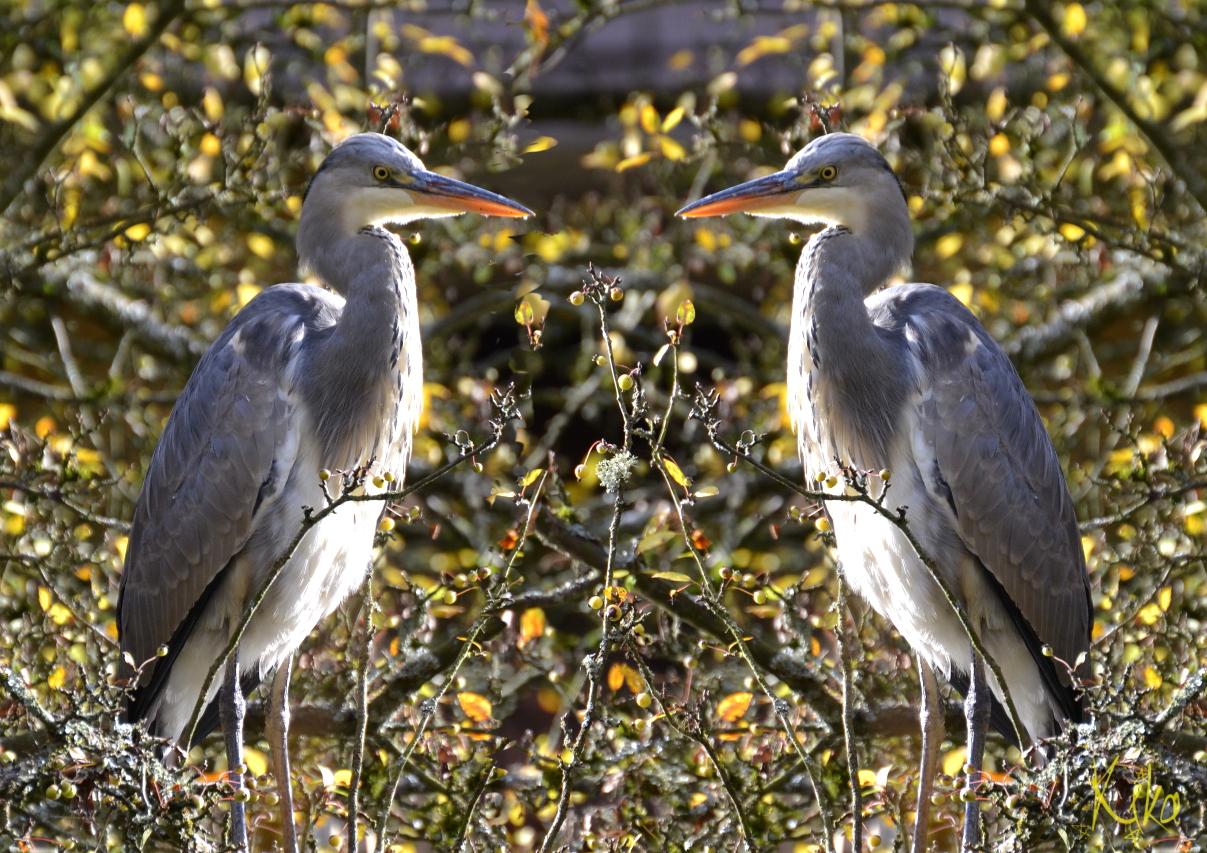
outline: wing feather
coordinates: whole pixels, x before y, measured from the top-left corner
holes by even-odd
[[[153,457],[136,507],[120,587],[117,615],[122,648],[138,663],[152,659],[161,644],[181,645],[188,637],[175,636],[207,589],[253,534],[262,509],[263,488],[273,477],[278,455],[296,447],[296,413],[289,392],[290,365],[301,343],[300,328],[330,325],[338,314],[338,302],[319,289],[289,284],[268,289],[242,309],[200,361],[173,410]],[[163,682],[178,649],[155,665],[166,670],[144,679],[154,693]],[[130,708],[136,718],[153,697],[143,695]]]
[[[975,317],[946,291],[928,286],[912,286],[900,305],[907,324],[923,326],[908,338],[923,368],[922,409],[918,420],[925,442],[933,448],[938,474],[949,489],[961,539],[993,575],[1041,642],[1050,645],[1058,657],[1072,664],[1088,648],[1091,614],[1088,580],[1073,504],[1054,448],[1036,408],[1008,358]]]

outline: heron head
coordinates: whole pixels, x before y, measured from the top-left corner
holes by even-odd
[[[783,170],[708,196],[678,211],[678,215],[687,218],[722,215],[744,211],[753,215],[786,218],[810,224],[822,223],[843,226],[858,234],[868,234],[874,223],[894,214],[908,225],[908,209],[902,187],[884,157],[868,142],[855,134],[835,133],[816,138],[793,157]]]
[[[331,224],[333,217],[349,233],[369,225],[389,222],[401,224],[422,218],[453,216],[466,212],[495,216],[522,218],[534,215],[531,210],[503,197],[425,169],[420,159],[395,139],[377,133],[361,133],[345,139],[332,150],[312,179],[303,204],[303,221],[315,215]]]

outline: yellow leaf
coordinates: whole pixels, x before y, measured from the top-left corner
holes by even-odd
[[[39,586],[37,592],[39,604],[42,610],[46,611],[50,609],[52,601],[51,593],[49,589],[45,587]]]
[[[637,694],[646,690],[645,680],[637,670],[627,665],[623,665],[623,671],[625,682],[631,692]]]
[[[350,785],[352,777],[351,769],[340,769],[335,771],[332,777],[332,784],[336,787],[346,787]]]
[[[520,628],[519,645],[524,645],[543,636],[546,628],[546,616],[542,608],[531,608],[524,611],[520,620]]]
[[[685,300],[677,307],[676,318],[677,324],[684,326],[689,325],[694,322],[696,315],[693,303],[689,300]]]
[[[151,226],[146,223],[138,223],[127,228],[124,233],[126,237],[133,241],[137,242],[146,238],[151,232]]]
[[[522,325],[530,325],[534,320],[534,314],[531,305],[526,301],[521,301],[517,306],[515,313],[516,322]]]
[[[249,283],[237,285],[236,290],[237,303],[239,308],[246,306],[253,298],[261,292],[261,287]]]
[[[668,473],[673,480],[681,486],[686,488],[690,486],[690,481],[674,460],[668,457],[664,457],[664,463]]]
[[[861,787],[877,787],[878,781],[875,772],[869,769],[863,768],[858,771],[858,780]]]
[[[1145,683],[1149,688],[1154,689],[1159,688],[1163,682],[1162,676],[1152,667],[1148,665],[1143,674]]]
[[[275,245],[271,237],[261,233],[253,232],[246,237],[246,242],[250,250],[259,257],[265,259],[271,258],[275,250]]]
[[[1084,229],[1072,223],[1061,223],[1059,230],[1060,234],[1067,240],[1071,242],[1075,242],[1081,239],[1085,234]]]
[[[250,773],[256,776],[264,776],[267,772],[267,762],[265,754],[256,749],[244,746],[244,760]]]
[[[701,792],[694,792],[689,801],[689,807],[693,808],[702,804],[708,801],[708,796]]]
[[[652,152],[644,152],[635,156],[627,158],[616,164],[615,169],[616,172],[621,172],[644,164],[650,160],[652,156]]]
[[[470,692],[462,692],[457,694],[458,701],[463,711],[467,717],[476,722],[483,723],[491,720],[492,704],[486,697]]]
[[[744,67],[765,56],[772,54],[789,52],[793,43],[788,39],[781,36],[759,36],[754,38],[751,44],[739,51],[736,57],[736,64],[740,67]]]
[[[694,492],[693,496],[697,498],[709,497],[717,495],[719,492],[718,488],[714,486],[709,486],[700,489]]]
[[[647,104],[642,107],[640,114],[640,123],[644,131],[649,134],[653,134],[657,133],[660,125],[658,113],[652,105]]]
[[[959,300],[966,307],[970,306],[973,294],[973,288],[971,284],[967,283],[953,284],[948,288],[949,292]]]
[[[130,35],[137,38],[142,36],[145,32],[147,28],[147,24],[145,8],[141,3],[131,3],[126,8],[123,15],[123,26]]]
[[[1162,610],[1159,604],[1154,603],[1146,606],[1141,609],[1138,614],[1139,619],[1146,625],[1153,625],[1161,618]]]
[[[997,133],[990,141],[988,150],[990,155],[995,156],[1000,156],[1009,153],[1011,147],[1009,139],[1004,133]]]
[[[1063,24],[1062,28],[1066,35],[1073,37],[1080,35],[1085,29],[1087,22],[1087,16],[1084,7],[1078,3],[1073,3],[1066,6]]]
[[[53,671],[47,679],[48,686],[56,690],[61,689],[66,680],[66,672],[63,666],[59,666]]]
[[[8,403],[0,404],[0,430],[7,429],[8,425],[17,414],[17,409],[15,405]]]
[[[1162,611],[1168,611],[1172,598],[1172,588],[1167,586],[1162,589],[1161,590],[1158,596],[1158,602],[1159,606]]]
[[[617,662],[612,664],[608,671],[607,680],[607,684],[610,690],[615,691],[619,690],[624,683],[624,678],[623,665]]]
[[[683,160],[686,156],[686,152],[682,145],[668,136],[660,135],[657,137],[662,155],[673,161],[678,161]]]
[[[658,572],[651,575],[655,579],[662,579],[678,583],[693,583],[692,578],[685,574],[678,572]]]
[[[550,149],[559,144],[555,138],[548,136],[541,136],[526,147],[522,153],[539,153]]]
[[[67,623],[72,617],[71,612],[63,604],[55,603],[50,606],[47,612],[52,621],[57,625],[61,626]]]
[[[519,482],[519,486],[522,488],[526,488],[536,482],[543,472],[543,468],[534,468],[525,475]],[[526,305],[528,303],[522,303]]]
[[[682,119],[685,112],[683,107],[676,107],[666,116],[661,125],[661,132],[666,133],[673,129]]]
[[[734,722],[745,714],[751,703],[754,694],[748,692],[741,692],[728,695],[720,700],[717,707],[718,718],[726,722]]]
[[[418,47],[421,52],[443,55],[466,67],[471,67],[474,63],[474,58],[471,52],[461,45],[457,39],[451,36],[431,36],[423,38],[418,41]]]
[[[967,754],[967,747],[958,747],[950,752],[943,758],[942,763],[943,773],[948,776],[954,776],[960,773],[965,762]]]
[[[964,239],[963,235],[957,232],[953,232],[944,235],[937,240],[935,246],[935,254],[940,259],[946,259],[957,253],[963,245]]]

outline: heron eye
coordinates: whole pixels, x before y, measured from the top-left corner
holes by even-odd
[[[828,165],[821,168],[818,173],[819,177],[824,180],[829,181],[833,180],[837,175],[837,170],[833,165]]]
[[[389,168],[383,165],[378,165],[373,168],[373,174],[376,179],[380,181],[385,181],[389,179],[391,174]]]

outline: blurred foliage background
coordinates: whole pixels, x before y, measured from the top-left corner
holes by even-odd
[[[7,0],[0,8],[0,493],[0,845],[9,850],[220,850],[228,790],[220,737],[211,737],[178,769],[165,769],[147,740],[119,722],[114,607],[128,524],[147,462],[175,398],[206,345],[260,288],[297,277],[292,238],[307,181],[334,142],[366,128],[394,134],[437,170],[512,196],[540,213],[518,228],[470,215],[405,229],[418,270],[426,355],[426,416],[407,479],[414,481],[457,455],[453,433],[490,437],[491,393],[515,384],[521,414],[494,450],[406,500],[381,552],[368,603],[355,599],[312,632],[294,673],[294,783],[309,850],[347,849],[347,788],[359,781],[361,850],[850,850],[854,785],[869,846],[905,850],[918,758],[916,677],[909,648],[857,600],[842,608],[837,572],[808,502],[717,449],[692,409],[697,386],[715,392],[718,435],[731,444],[750,430],[754,457],[796,481],[801,475],[781,406],[793,267],[807,233],[745,216],[689,223],[672,218],[683,202],[769,171],[826,128],[853,130],[876,142],[903,180],[918,245],[909,279],[941,283],[972,308],[1014,359],[1060,450],[1082,522],[1094,596],[1093,722],[1062,737],[1043,772],[993,736],[988,781],[964,785],[962,716],[950,690],[941,802],[929,828],[937,850],[954,849],[962,795],[982,801],[989,850],[1202,850],[1207,818],[1204,537],[1207,524],[1207,313],[1202,284],[1207,262],[1207,5],[1199,0],[866,2],[862,0],[429,0],[311,3],[282,0],[166,0],[150,3]],[[250,709],[253,845],[267,851],[281,837],[258,700]],[[619,401],[666,417],[664,438],[627,437]],[[589,264],[619,281],[616,297],[578,300]],[[353,778],[359,677],[368,689],[364,771]],[[858,762],[843,750],[844,677],[846,705]],[[510,605],[484,614],[487,593]]]

